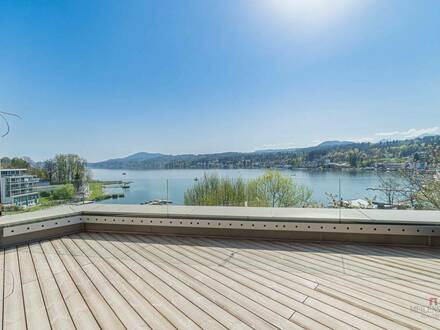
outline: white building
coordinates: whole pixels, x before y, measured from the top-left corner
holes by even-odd
[[[35,187],[39,180],[36,176],[26,174],[27,169],[0,169],[0,203],[21,206],[32,206],[38,204],[39,198],[39,193],[35,191]]]

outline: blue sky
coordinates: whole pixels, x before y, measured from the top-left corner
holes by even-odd
[[[0,4],[0,110],[21,114],[22,120],[11,119],[12,132],[0,141],[1,155],[29,156],[39,161],[58,153],[74,152],[94,161],[141,151],[171,153],[206,153],[228,151],[252,151],[257,149],[309,146],[328,139],[344,139],[370,141],[396,137],[403,138],[423,133],[440,133],[440,0],[215,0],[49,1],[2,0]]]

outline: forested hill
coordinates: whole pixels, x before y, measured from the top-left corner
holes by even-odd
[[[430,136],[401,141],[387,141],[376,143],[357,143],[342,141],[328,141],[316,146],[305,148],[278,150],[265,150],[248,153],[241,153],[233,152],[197,155],[193,154],[177,155],[167,155],[155,153],[138,153],[127,157],[87,164],[91,168],[114,169],[174,169],[197,168],[257,168],[280,167],[318,167],[330,163],[344,163],[349,166],[361,168],[371,166],[379,162],[404,162],[415,157],[423,157],[427,153],[438,152],[440,145],[440,136]]]

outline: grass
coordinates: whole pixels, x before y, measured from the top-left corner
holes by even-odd
[[[65,204],[66,200],[51,200],[50,198],[44,197],[40,197],[38,205],[26,208],[23,208],[17,211],[3,211],[4,216],[5,215],[9,215],[23,213],[32,212],[46,209],[64,204]]]
[[[53,197],[54,194],[52,193],[51,197],[40,197],[38,205],[18,210],[10,211],[3,211],[3,215],[9,215],[27,212],[32,212],[42,210],[67,203],[70,200],[66,199],[60,199],[54,200]],[[97,201],[101,200],[112,197],[104,192],[104,183],[99,181],[89,182],[90,196],[86,199],[89,201]],[[67,195],[72,191],[74,185],[68,184],[66,185],[61,185],[57,190],[59,196]],[[64,192],[61,194],[61,190]]]

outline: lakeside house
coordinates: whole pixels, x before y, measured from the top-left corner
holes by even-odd
[[[414,170],[423,171],[428,170],[430,169],[426,161],[414,160],[410,159],[412,160],[408,160],[405,162],[383,162],[375,163],[374,165],[375,169],[380,170],[392,171],[405,170]],[[433,170],[435,170],[435,168],[430,168]]]
[[[36,190],[36,186],[39,180],[36,176],[27,174],[27,169],[0,169],[0,203],[8,205],[25,206],[25,207],[37,205],[39,201],[39,194]]]

